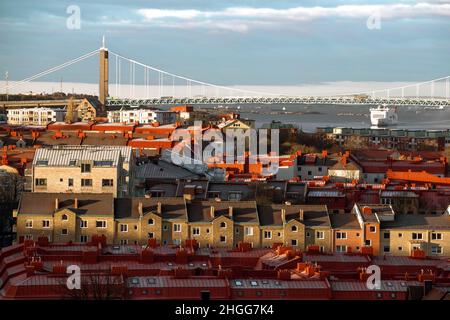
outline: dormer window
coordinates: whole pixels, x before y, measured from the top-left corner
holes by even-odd
[[[226,222],[221,222],[220,224],[220,228],[226,228]]]
[[[62,221],[67,221],[68,220],[68,216],[65,214],[63,214],[61,218]]]
[[[149,220],[148,218],[148,224],[150,225],[154,225],[154,219],[150,218]]]
[[[298,231],[298,227],[294,225],[291,227],[291,231],[293,232],[297,232]]]

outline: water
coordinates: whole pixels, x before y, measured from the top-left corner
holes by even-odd
[[[283,123],[291,123],[308,132],[314,132],[317,127],[324,127],[328,126],[335,127],[370,128],[370,106],[342,105],[250,105],[232,106],[223,106],[222,111],[227,112],[235,111],[241,114],[242,118],[255,119],[257,128],[263,124],[271,122],[272,120],[279,121]],[[445,130],[450,128],[450,108],[446,108],[441,110],[420,106],[398,106],[399,121],[398,124],[389,128],[410,129]]]

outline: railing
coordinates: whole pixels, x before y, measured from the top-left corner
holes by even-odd
[[[165,104],[297,104],[320,105],[326,105],[330,104],[337,105],[378,105],[382,104],[404,106],[425,106],[450,107],[450,99],[438,98],[403,98],[399,97],[385,98],[367,98],[363,100],[359,98],[349,97],[193,97],[189,98],[161,97],[163,98],[139,99],[121,99],[109,98],[107,102],[107,106],[139,106]]]

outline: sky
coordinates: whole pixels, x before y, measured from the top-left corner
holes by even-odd
[[[450,0],[426,0],[422,1],[394,0],[351,1],[311,0],[300,1],[290,0],[231,0],[153,0],[149,1],[97,0],[66,1],[2,0],[0,4],[0,67],[1,79],[7,70],[11,80],[19,80],[101,47],[102,34],[106,36],[107,46],[112,51],[164,70],[203,81],[225,85],[288,86],[340,82],[408,82],[423,81],[450,75]],[[98,79],[97,58],[90,58],[62,72],[44,77],[38,81],[66,81],[95,83]],[[80,11],[80,21],[73,14],[73,6]]]

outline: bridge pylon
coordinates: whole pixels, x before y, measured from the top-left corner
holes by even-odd
[[[109,94],[108,90],[109,84],[109,75],[108,54],[108,50],[105,43],[105,36],[103,36],[102,42],[102,46],[99,51],[99,100],[102,105],[103,110],[106,104]]]

